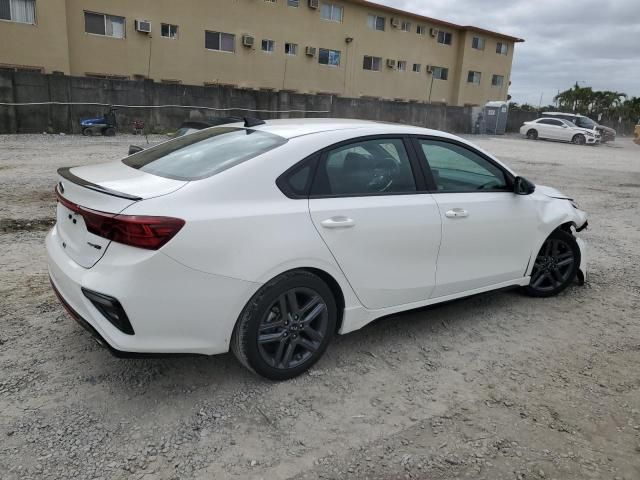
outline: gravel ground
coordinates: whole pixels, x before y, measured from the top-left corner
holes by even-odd
[[[0,137],[0,475],[4,479],[54,478],[103,479],[345,478],[514,479],[640,479],[640,225],[640,148],[624,138],[610,146],[586,147],[508,137],[479,137],[475,141],[536,182],[554,186],[573,196],[590,215],[590,229],[582,235],[590,244],[590,280],[585,287],[573,287],[554,299],[531,299],[512,291],[484,295],[381,320],[357,332],[336,339],[318,365],[306,375],[285,383],[269,383],[246,372],[231,355],[147,360],[118,360],[96,345],[80,327],[68,319],[52,293],[47,278],[43,240],[54,214],[55,168],[120,158],[135,139],[124,135],[111,139],[68,136],[23,135]]]

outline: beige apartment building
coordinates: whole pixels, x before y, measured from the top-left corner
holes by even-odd
[[[82,0],[0,0],[0,68],[57,72],[77,76],[94,76],[127,79],[152,79],[158,82],[203,85],[221,84],[253,89],[283,90],[304,93],[329,93],[349,97],[371,97],[426,102],[440,102],[452,105],[480,105],[491,100],[506,100],[515,44],[522,39],[470,26],[462,26],[361,0]]]

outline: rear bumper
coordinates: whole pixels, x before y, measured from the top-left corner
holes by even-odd
[[[71,316],[117,356],[128,356],[132,353],[153,354],[179,353],[212,355],[228,351],[230,338],[236,321],[245,304],[261,285],[255,283],[203,273],[182,265],[158,251],[147,251],[114,243],[109,246],[103,258],[92,268],[86,269],[71,260],[61,246],[55,226],[46,237],[46,244],[49,272],[54,290]],[[135,334],[126,334],[110,323],[82,292],[84,288],[117,298],[128,315]]]

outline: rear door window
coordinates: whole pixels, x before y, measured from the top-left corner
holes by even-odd
[[[226,127],[216,127],[189,134],[138,153],[123,160],[126,165],[158,176],[185,181],[197,180],[209,177],[286,144],[287,139],[270,133],[257,130]]]
[[[384,194],[411,193],[416,191],[416,185],[408,155],[402,139],[390,138],[381,138],[351,143],[329,151],[321,160],[317,170],[312,189],[312,196],[362,196]]]

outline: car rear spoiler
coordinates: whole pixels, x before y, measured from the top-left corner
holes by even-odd
[[[144,198],[110,189],[88,181],[77,176],[70,172],[72,167],[64,167],[58,169],[57,172],[63,178],[75,184],[94,191],[108,195],[125,199],[135,201],[139,201]],[[59,192],[63,194],[63,191]]]

